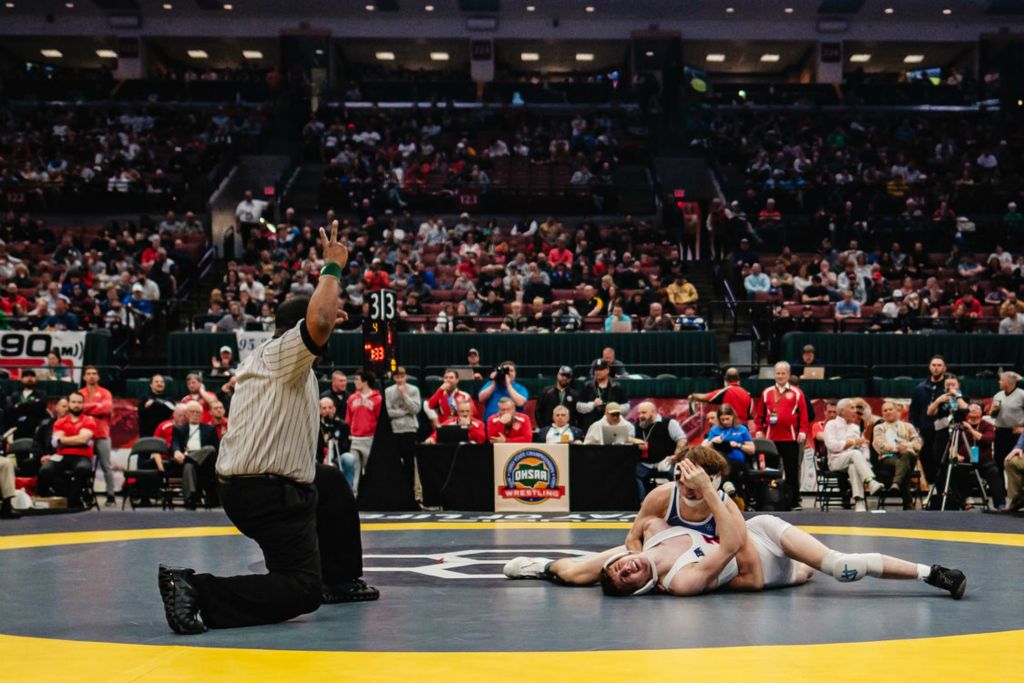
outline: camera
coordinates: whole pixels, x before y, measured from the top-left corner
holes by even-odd
[[[494,375],[494,384],[497,386],[503,386],[506,384],[508,375],[509,367],[507,363],[502,363],[495,368]]]

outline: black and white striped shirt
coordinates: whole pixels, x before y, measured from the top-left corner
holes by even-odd
[[[266,341],[258,347],[239,365],[229,427],[221,442],[217,463],[217,473],[223,477],[259,474],[273,474],[289,478],[301,483],[313,483],[315,471],[314,461],[319,425],[319,390],[311,365],[322,352],[311,338],[302,319],[298,325],[277,338]]]

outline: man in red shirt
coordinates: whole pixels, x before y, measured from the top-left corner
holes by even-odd
[[[359,483],[369,457],[381,409],[382,398],[380,392],[374,388],[375,376],[373,372],[366,370],[361,370],[354,375],[356,391],[348,398],[345,419],[350,428],[350,451],[360,459],[360,465],[356,472],[353,485],[353,494],[357,493]]]
[[[476,444],[484,444],[486,440],[486,428],[483,422],[473,416],[474,406],[471,400],[462,400],[457,405],[457,414],[441,422],[438,427],[453,426],[468,427],[468,434],[469,442]],[[431,444],[438,442],[436,429],[431,436],[426,439],[424,443]]]
[[[174,427],[186,424],[187,421],[184,403],[179,403],[174,407],[171,418],[159,424],[154,432],[153,436],[159,438],[164,439],[169,447],[171,446],[173,429]],[[154,460],[160,457],[158,453],[153,455]]]
[[[533,430],[532,423],[529,417],[522,413],[517,413],[515,404],[511,398],[505,397],[498,401],[498,412],[490,417],[487,422],[487,431],[488,439],[492,444],[499,443],[531,443],[533,439]]]
[[[790,367],[787,362],[781,361],[775,364],[775,384],[762,392],[760,404],[756,410],[755,423],[755,438],[767,438],[774,443],[782,460],[784,479],[788,488],[789,499],[793,509],[800,509],[800,456],[809,431],[806,403],[802,391],[798,388],[790,385]]]
[[[93,441],[98,429],[96,421],[84,413],[85,400],[81,392],[72,392],[68,398],[68,414],[56,420],[53,426],[52,439],[57,454],[43,456],[38,474],[37,487],[38,495],[54,495],[60,488],[60,474],[67,471],[72,472],[71,485],[66,491],[59,491],[66,493],[69,505],[76,506],[81,505],[81,494],[92,472]]]
[[[30,307],[26,298],[20,295],[16,282],[11,282],[7,285],[6,294],[0,298],[0,310],[9,315],[13,315],[14,307],[20,305],[23,312],[27,313]]]
[[[728,368],[724,377],[725,385],[722,389],[704,394],[694,393],[689,395],[689,400],[696,402],[704,402],[715,405],[724,404],[731,406],[735,412],[736,424],[747,426],[752,410],[752,399],[749,393],[740,386],[740,374],[736,368]]]
[[[81,394],[84,398],[84,414],[95,420],[94,439],[94,452],[98,459],[104,475],[106,494],[106,507],[112,507],[117,504],[114,496],[115,486],[111,458],[110,424],[112,419],[113,401],[110,391],[99,385],[100,376],[97,367],[89,365],[84,367],[83,372],[84,386],[81,390]]]
[[[459,377],[453,369],[446,369],[443,378],[444,382],[427,401],[428,414],[431,418],[435,428],[440,424],[456,416],[458,405],[462,402],[469,402],[472,408],[472,414],[477,415],[476,407],[469,394],[458,389]]]
[[[189,373],[186,377],[186,385],[189,393],[181,399],[180,403],[186,403],[193,400],[198,402],[203,408],[203,413],[202,424],[209,424],[211,419],[210,408],[214,402],[218,400],[216,395],[206,390],[199,373]]]
[[[228,422],[224,404],[218,400],[210,408],[211,420],[210,425],[214,427],[217,433],[217,438],[222,439],[228,428]]]

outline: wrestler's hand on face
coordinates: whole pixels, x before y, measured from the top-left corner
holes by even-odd
[[[681,472],[680,481],[690,488],[704,493],[708,491],[713,491],[710,478],[704,470],[690,461],[685,459],[679,462]]]

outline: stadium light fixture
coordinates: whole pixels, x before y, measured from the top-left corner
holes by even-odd
[[[230,3],[225,3],[222,8],[226,11],[231,11],[234,9],[234,5]]]
[[[199,49],[191,49],[187,50],[187,54],[190,58],[195,59],[207,59],[209,55],[205,50]]]
[[[428,4],[424,6],[424,11],[429,12],[433,12],[435,8],[433,4]]]
[[[708,62],[712,62],[719,63],[724,62],[726,58],[724,54],[716,53],[711,53],[706,55],[705,60]]]
[[[539,61],[539,53],[533,52],[524,52],[520,54],[521,61],[528,62],[534,62]]]
[[[645,56],[648,57],[654,57],[654,51],[649,50],[645,52]]]
[[[529,5],[525,7],[526,11],[531,13],[536,11],[536,6],[532,5]]]
[[[893,7],[887,7],[883,10],[885,14],[890,15],[894,14],[895,11]]]
[[[735,8],[730,6],[725,8],[725,12],[728,14],[732,14],[735,12]]]
[[[72,2],[66,2],[64,6],[68,9],[74,9],[76,3]]]
[[[438,52],[430,52],[430,59],[433,61],[449,61],[450,57],[449,52],[440,51]]]
[[[163,3],[162,8],[167,11],[172,10],[173,8],[173,4],[171,3]]]
[[[585,7],[585,11],[588,13],[594,13],[596,10],[595,6],[589,5]]]
[[[762,62],[771,63],[780,62],[780,55],[775,53],[766,53],[761,55],[760,60]]]
[[[63,57],[63,53],[57,49],[41,49],[40,52],[43,57],[50,58],[59,58]]]
[[[108,49],[97,49],[95,52],[96,56],[103,59],[117,59],[118,55],[116,51]]]
[[[258,60],[263,58],[263,54],[262,51],[256,50],[243,50],[242,53],[243,57],[248,60]]]
[[[903,58],[904,63],[911,64],[916,64],[920,63],[924,61],[924,55],[920,54],[908,54]]]
[[[581,62],[590,62],[594,61],[594,53],[576,53],[575,57],[576,61]]]
[[[10,9],[16,8],[15,7],[15,3],[9,1],[4,3],[5,8]]]
[[[850,56],[849,61],[855,63],[865,63],[871,60],[872,55],[868,53],[858,53]]]
[[[395,61],[395,53],[391,51],[379,51],[375,53],[375,57],[380,61]]]
[[[942,10],[942,14],[948,16],[952,14],[952,9],[948,8],[946,8]]]
[[[794,8],[792,7],[787,7],[783,9],[786,14],[790,14],[794,13]]]
[[[376,9],[375,5],[371,4],[367,4],[366,6],[365,4],[365,10],[368,12],[372,12]]]

